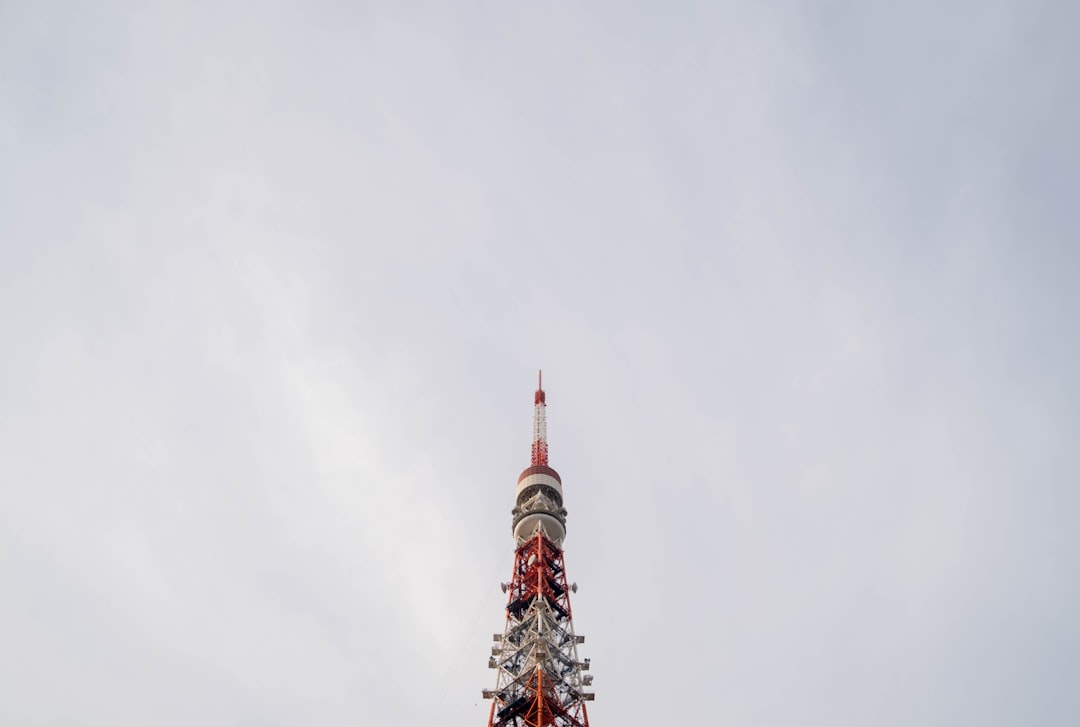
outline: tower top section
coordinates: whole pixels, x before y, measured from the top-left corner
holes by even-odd
[[[567,580],[562,548],[566,533],[567,511],[563,505],[562,483],[559,474],[549,466],[546,424],[546,397],[540,377],[534,396],[534,419],[531,464],[519,476],[512,525],[516,553],[510,582],[501,585],[507,596],[505,632],[495,635],[488,666],[497,672],[496,688],[483,690],[483,698],[493,700],[486,727],[590,727],[585,704],[596,696],[588,689],[592,682],[589,658],[579,659],[577,647],[585,638],[574,631],[569,597],[578,587]]]
[[[534,419],[531,464],[518,476],[516,506],[513,511],[513,531],[515,539],[519,544],[532,537],[539,529],[553,542],[560,546],[565,535],[565,524],[566,512],[562,504],[562,485],[560,475],[549,466],[546,421],[546,396],[543,389],[541,372],[534,398]]]
[[[542,386],[542,369],[538,373],[538,387],[534,395],[534,417],[531,462],[532,466],[548,466],[548,450],[546,420],[546,396]]]

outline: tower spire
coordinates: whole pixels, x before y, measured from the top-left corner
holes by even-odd
[[[542,386],[542,370],[538,370],[538,387],[534,395],[534,414],[533,437],[531,463],[533,466],[540,465],[548,465],[548,450],[546,420],[546,396]]]

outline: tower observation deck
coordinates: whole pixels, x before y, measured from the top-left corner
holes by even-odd
[[[505,631],[493,635],[494,644],[488,666],[497,671],[496,688],[482,691],[484,698],[493,700],[487,727],[589,727],[585,703],[595,696],[586,690],[592,683],[589,659],[579,660],[577,648],[585,639],[574,631],[569,597],[578,587],[567,583],[562,546],[567,531],[561,476],[549,466],[546,426],[546,396],[540,379],[534,397],[534,420],[531,464],[518,477],[512,524],[515,552],[511,581],[501,586],[508,595]]]

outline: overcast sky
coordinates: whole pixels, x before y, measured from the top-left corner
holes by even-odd
[[[511,575],[510,514],[517,474],[528,462],[536,369],[545,369],[552,464],[562,473],[569,516],[566,554],[577,626],[596,675],[593,725],[894,726],[1080,724],[1080,553],[1078,458],[1080,111],[1080,5],[1065,0],[601,2],[0,2],[0,723],[7,725],[486,725],[491,634],[503,629],[501,582]]]

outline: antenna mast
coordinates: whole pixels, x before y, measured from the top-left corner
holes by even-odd
[[[548,451],[546,417],[546,396],[542,386],[542,370],[538,371],[538,387],[534,396],[534,419],[531,463],[533,466],[540,465],[548,465]]]

